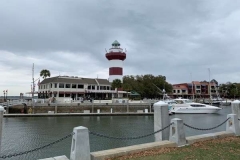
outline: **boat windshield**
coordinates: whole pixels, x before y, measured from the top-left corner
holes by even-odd
[[[187,99],[186,101],[185,99],[185,103],[192,103],[192,100]]]
[[[176,100],[175,99],[176,103],[181,104],[188,103],[192,103],[192,101],[188,99],[182,99],[180,100]]]

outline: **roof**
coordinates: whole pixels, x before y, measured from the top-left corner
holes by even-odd
[[[53,77],[44,79],[40,84],[57,83],[55,82],[62,83],[76,83],[85,84],[106,85],[111,85],[111,83],[106,79],[102,79],[86,78],[73,77],[65,76],[56,76],[58,77]]]
[[[116,39],[112,44],[112,46],[120,46],[120,44]]]
[[[184,85],[175,85],[174,84],[173,89],[186,89],[188,88]]]
[[[133,96],[139,96],[140,94],[135,91],[130,91],[132,92],[128,95]]]
[[[202,84],[198,81],[193,81],[193,84],[197,85],[201,85]]]

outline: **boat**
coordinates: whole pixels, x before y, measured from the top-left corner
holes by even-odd
[[[163,104],[167,104],[168,106],[168,111],[170,116],[172,114],[171,109],[174,104],[176,104],[176,102],[174,100],[170,99],[166,99],[164,100],[159,101],[155,103],[154,104],[154,105],[158,105],[158,104],[162,105]],[[154,111],[154,108],[152,108],[152,111]]]
[[[200,114],[207,113],[217,113],[217,112],[222,109],[219,107],[209,105],[200,103],[193,102],[189,99],[183,99],[179,98],[181,99],[175,99],[173,100],[177,103],[175,104],[173,104],[170,110],[171,113],[191,113],[196,114],[196,113]]]
[[[203,99],[203,103],[206,104],[210,104],[219,105],[223,102],[222,98],[218,97],[217,98]]]
[[[233,101],[229,99],[225,99],[227,100],[222,100],[220,104],[223,106],[227,106],[231,105],[231,104]]]
[[[210,81],[210,73],[211,75],[210,70],[210,68],[208,68],[209,72],[209,99],[203,99],[203,103],[205,104],[214,105],[220,105],[223,100],[220,96],[219,92],[218,91],[218,87],[215,81],[211,82],[213,81]],[[215,94],[213,97],[212,92],[211,83],[215,84],[214,85]]]
[[[163,101],[168,104],[168,108],[169,114],[172,114],[171,109],[174,104],[177,104],[175,100],[172,99],[168,99]]]

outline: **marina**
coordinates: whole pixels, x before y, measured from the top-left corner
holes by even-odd
[[[91,131],[113,136],[116,137],[125,137],[143,135],[153,132],[153,115],[141,115],[130,116],[128,115],[108,116],[77,116],[45,117],[5,117],[3,121],[2,147],[2,154],[11,154],[36,148],[54,141],[71,133],[74,127],[81,126],[85,126]],[[175,118],[180,118],[191,125],[204,128],[215,126],[226,120],[227,114],[231,113],[231,107],[227,106],[215,114],[175,114],[170,116],[170,119]],[[154,136],[147,137],[142,139],[132,140],[113,140],[90,135],[90,146],[91,152],[139,144],[153,142],[154,140]],[[64,155],[69,156],[71,145],[71,137],[61,142],[41,150],[16,157],[12,157],[13,160],[28,160],[52,157],[59,155]],[[208,133],[216,132],[225,130],[225,124],[215,129],[208,131],[197,131],[185,127],[186,136],[198,135]]]

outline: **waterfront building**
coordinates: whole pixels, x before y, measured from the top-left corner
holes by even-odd
[[[128,92],[124,91],[121,91],[117,89],[112,90],[111,88],[111,84],[107,79],[91,78],[86,78],[71,76],[56,76],[58,77],[53,77],[45,79],[39,84],[38,94],[38,98],[40,98],[44,99],[54,97],[59,101],[79,100],[84,99],[89,99],[89,100],[93,99],[106,100],[111,99],[115,97],[122,98],[127,97]]]
[[[173,84],[173,91],[172,96],[175,98],[179,97],[188,98],[192,98],[193,96],[196,98],[208,98],[211,96],[217,96],[217,84],[212,82],[211,83],[204,81],[203,82],[197,81],[192,81],[191,83],[187,83]]]
[[[123,79],[123,62],[126,58],[126,53],[122,50],[124,49],[120,48],[120,44],[116,39],[112,44],[112,48],[109,49],[109,52],[105,53],[107,54],[105,55],[109,62],[109,82],[113,82],[113,80],[118,79],[120,79],[122,83]]]

